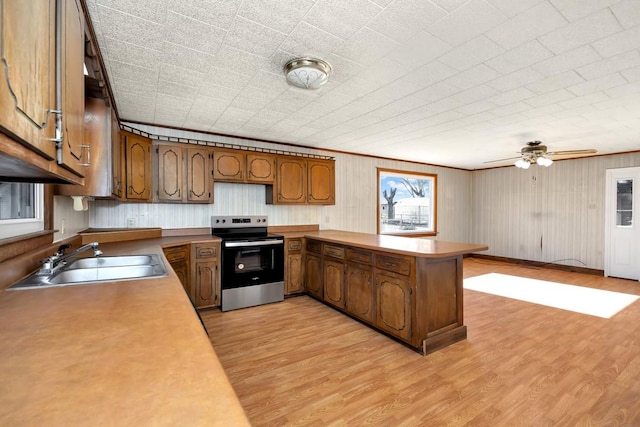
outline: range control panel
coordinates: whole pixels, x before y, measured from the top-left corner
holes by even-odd
[[[235,216],[212,216],[211,219],[212,228],[234,228],[257,227],[267,227],[267,216],[245,216],[241,217]]]

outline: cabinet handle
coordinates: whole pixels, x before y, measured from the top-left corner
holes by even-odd
[[[90,152],[90,145],[80,145],[81,151],[82,153],[86,152],[86,162],[82,163],[80,163],[80,166],[86,167],[90,167],[91,165]],[[83,154],[81,154],[81,158],[85,158]]]

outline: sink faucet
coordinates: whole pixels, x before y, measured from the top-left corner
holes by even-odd
[[[42,266],[37,274],[40,275],[48,275],[52,274],[64,264],[66,260],[76,255],[89,249],[93,249],[93,256],[98,257],[104,253],[98,248],[99,244],[98,242],[92,242],[80,247],[69,254],[65,254],[65,249],[72,247],[69,244],[61,245],[56,253],[42,260]]]

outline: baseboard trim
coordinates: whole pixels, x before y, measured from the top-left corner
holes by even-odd
[[[469,257],[474,258],[490,260],[515,264],[535,267],[552,269],[600,276],[604,276],[604,270],[595,269],[583,267],[573,266],[535,261],[513,258],[496,256],[481,254],[470,254]]]

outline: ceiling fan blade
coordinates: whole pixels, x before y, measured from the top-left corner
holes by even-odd
[[[521,156],[517,156],[517,157],[506,158],[502,159],[488,161],[482,162],[485,164],[491,163],[504,161],[509,160],[513,160],[521,158]]]
[[[583,149],[581,150],[571,150],[559,151],[549,152],[545,153],[548,155],[555,156],[565,156],[582,155],[593,154],[597,153],[597,150],[593,149]]]

